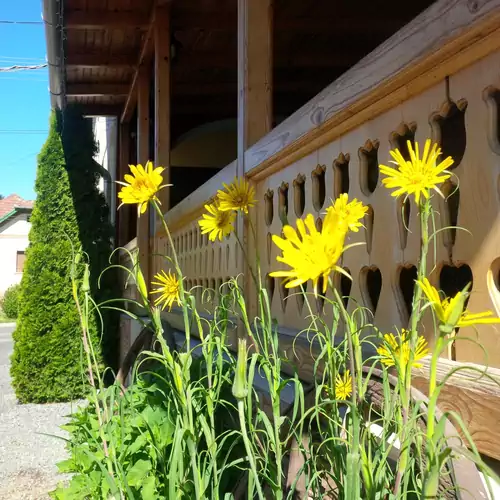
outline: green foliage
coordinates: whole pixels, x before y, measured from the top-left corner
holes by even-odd
[[[90,121],[85,122],[75,111],[69,110],[64,113],[51,116],[49,136],[39,155],[35,188],[37,198],[31,220],[30,240],[21,286],[21,298],[17,327],[14,333],[14,352],[12,358],[11,373],[16,394],[21,402],[42,402],[70,400],[84,395],[87,391],[82,371],[80,319],[74,305],[69,271],[74,251],[80,248],[92,258],[92,290],[97,291],[97,277],[101,272],[110,250],[110,226],[105,220],[106,213],[104,201],[97,189],[98,174],[90,175],[89,171],[95,149]],[[99,351],[100,326],[95,314],[89,318],[90,332]],[[103,343],[114,335],[111,325]],[[80,152],[76,152],[71,144],[73,138]],[[101,300],[96,292],[94,300]]]
[[[10,287],[6,290],[2,299],[1,306],[3,311],[7,318],[16,319],[18,316],[19,294],[20,290],[20,284],[15,284]]]
[[[125,491],[129,499],[159,500],[168,497],[170,478],[168,465],[172,460],[174,441],[180,430],[178,414],[167,373],[163,367],[157,365],[153,374],[139,376],[124,395],[118,385],[112,385],[98,395],[98,403],[101,410],[102,428],[106,437],[108,454],[114,466],[109,469],[106,465],[106,453],[102,444],[99,421],[91,397],[87,406],[81,407],[63,428],[71,433],[71,440],[68,444],[69,459],[57,464],[60,472],[74,474],[69,484],[61,484],[51,494],[52,498],[63,500],[87,498],[108,498],[112,495],[119,499],[119,491]],[[232,475],[223,474],[220,481],[224,488],[234,483],[241,474],[233,471]],[[222,435],[232,420],[224,417],[219,408],[218,431]],[[182,489],[189,498],[194,493],[190,484],[185,484]],[[199,376],[200,364],[195,362],[192,368]],[[237,448],[236,442],[232,444],[232,456],[236,456]],[[229,395],[230,385],[226,378],[226,388]],[[189,467],[187,461],[182,467]],[[203,447],[206,454],[206,442]],[[225,447],[226,455],[229,448]]]

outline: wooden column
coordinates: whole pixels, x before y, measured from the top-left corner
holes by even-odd
[[[238,124],[237,139],[238,149],[237,174],[239,178],[245,176],[245,151],[271,130],[273,118],[272,97],[272,0],[238,0]],[[239,251],[237,264],[240,269],[245,272],[245,293],[250,314],[257,314],[253,285],[241,251]],[[251,262],[255,263],[255,250],[257,245],[248,236],[250,232],[245,225],[243,217],[239,216],[237,222],[236,229],[246,249],[246,255]],[[257,229],[258,221],[256,217],[256,210],[252,210],[250,214]],[[231,339],[232,345],[235,339]]]
[[[273,117],[272,98],[272,0],[238,0],[238,174],[242,175],[244,171],[244,152],[271,130]]]
[[[154,26],[154,45],[155,57],[154,61],[155,69],[155,153],[154,151],[155,165],[162,166],[166,169],[163,174],[165,184],[170,184],[170,68],[170,52],[171,42],[170,19],[170,3],[156,7]],[[164,188],[159,194],[162,209],[164,214],[169,208],[170,194],[169,188]],[[157,220],[156,228],[158,228],[159,221]]]
[[[130,135],[129,124],[127,123],[123,123],[119,125],[119,156],[118,165],[117,180],[123,182],[123,177],[129,170]],[[124,205],[118,210],[117,229],[117,246],[122,246],[129,242],[126,240],[128,239],[130,219],[130,211],[128,205]],[[120,199],[117,199],[117,207],[121,203]],[[117,193],[120,189],[120,185],[117,186]]]
[[[147,161],[150,160],[149,141],[150,114],[149,109],[150,81],[149,67],[143,67],[139,73],[138,82],[137,117],[137,162],[145,166]],[[144,277],[148,286],[150,282],[149,267],[150,252],[149,249],[149,220],[150,214],[149,209],[146,213],[141,215],[138,219],[137,224],[137,244],[139,251],[139,260]]]

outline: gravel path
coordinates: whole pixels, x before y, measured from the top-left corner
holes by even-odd
[[[55,464],[65,458],[64,441],[53,436],[65,436],[64,432],[58,427],[66,421],[64,417],[70,413],[75,404],[63,403],[40,405],[29,404],[25,405],[18,405],[10,385],[9,368],[9,357],[12,351],[11,336],[13,325],[0,325],[0,500],[38,500],[50,498],[46,493],[56,487],[58,482],[67,478],[59,474]]]

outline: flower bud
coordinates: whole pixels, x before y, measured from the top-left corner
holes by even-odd
[[[464,289],[456,294],[454,298],[450,300],[448,307],[449,310],[447,316],[446,320],[445,329],[451,331],[455,328],[459,321],[464,311],[465,303],[468,297],[468,293],[469,283]]]
[[[248,391],[247,386],[247,358],[246,339],[240,338],[238,341],[238,354],[234,380],[233,385],[232,391],[233,395],[236,399],[244,399],[247,395]]]

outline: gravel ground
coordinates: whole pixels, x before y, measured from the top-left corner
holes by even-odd
[[[11,333],[13,329],[12,325],[0,325],[0,500],[38,500],[50,498],[46,493],[55,488],[60,481],[65,481],[68,477],[58,474],[56,463],[65,458],[64,441],[54,436],[66,436],[59,426],[65,422],[65,417],[75,407],[75,403],[64,403],[40,405],[18,405],[10,385],[9,368],[9,357],[12,350]]]

